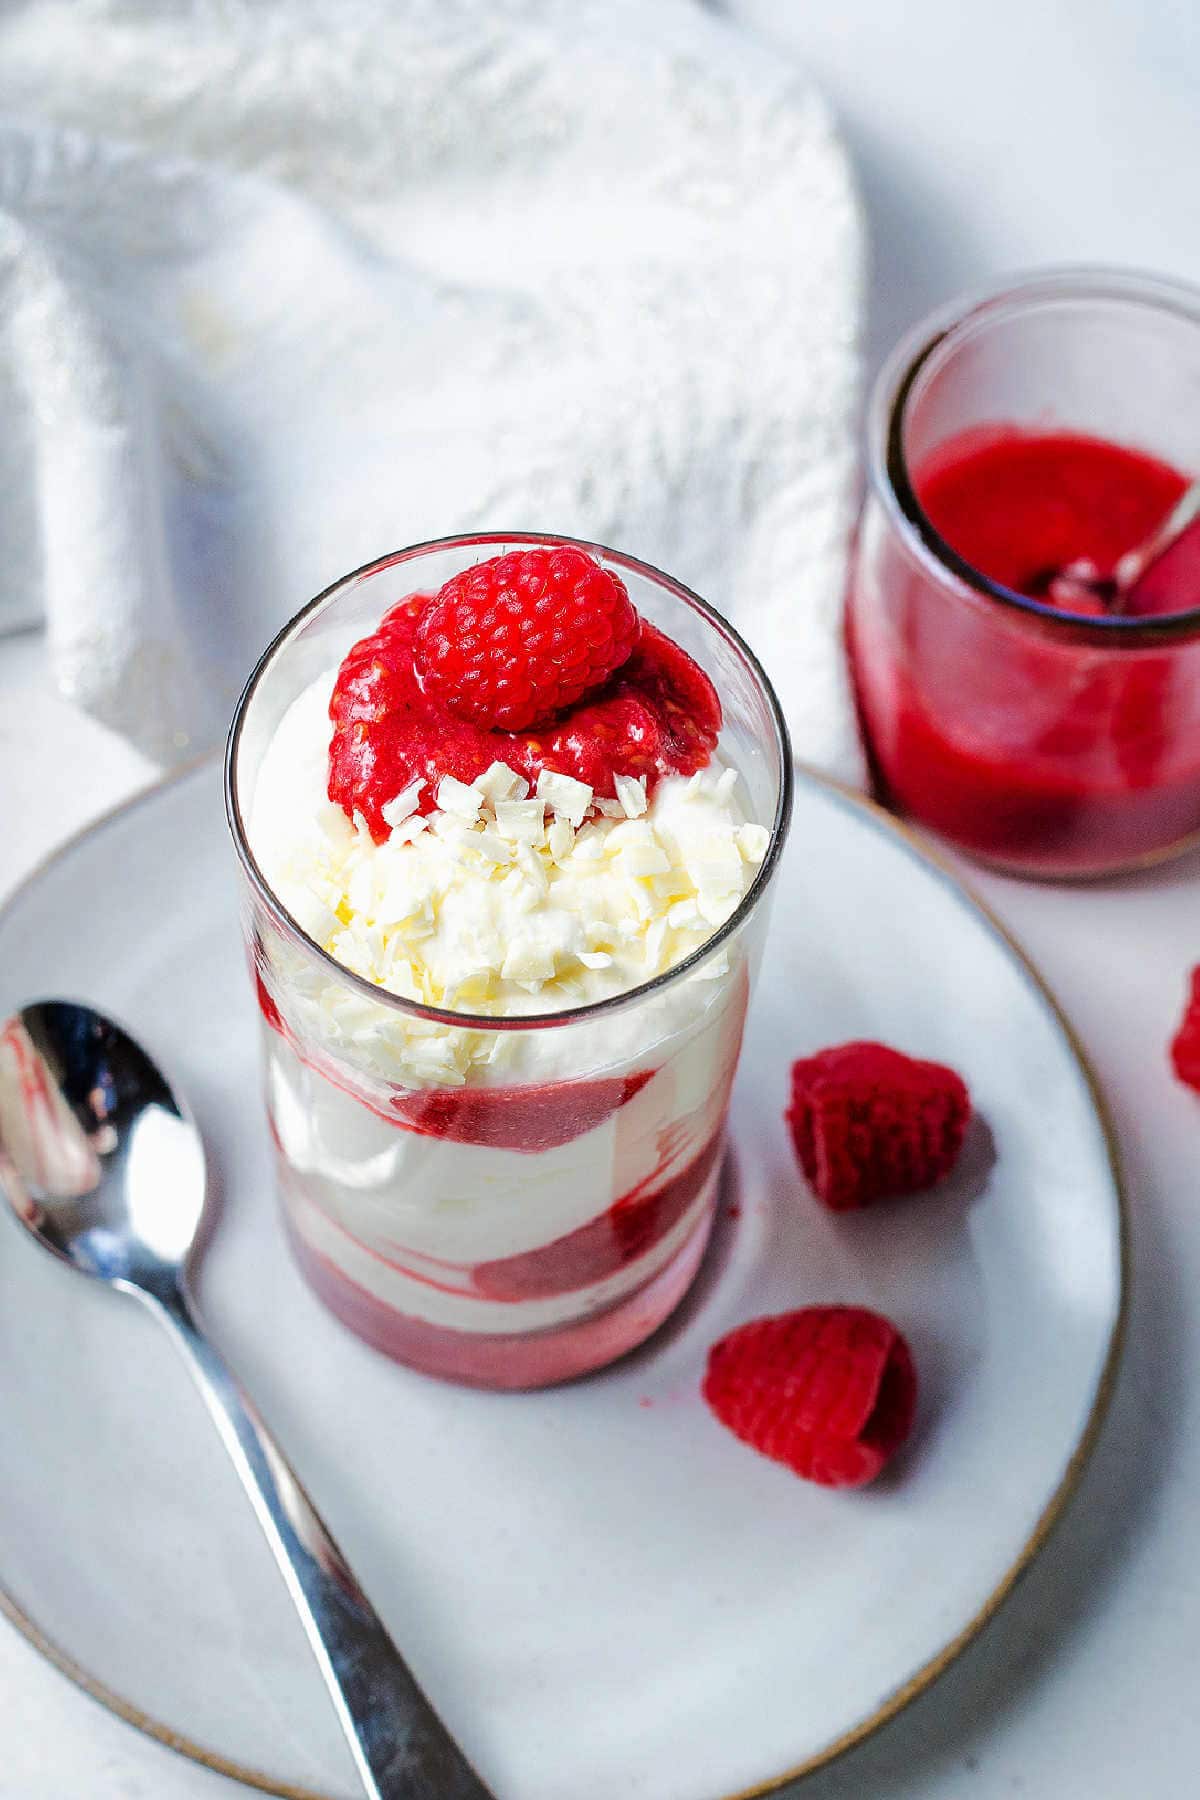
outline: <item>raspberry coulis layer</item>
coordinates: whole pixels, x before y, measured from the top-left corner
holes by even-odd
[[[389,1125],[423,1136],[482,1147],[534,1154],[562,1146],[592,1130],[635,1097],[658,1071],[652,1067],[627,1074],[505,1087],[415,1088],[393,1087],[385,1107],[352,1084],[332,1058],[321,1056],[290,1031],[263,977],[261,965],[252,969],[259,1009],[267,1025],[282,1036],[302,1062]]]
[[[446,1293],[514,1304],[569,1295],[603,1282],[646,1255],[682,1219],[716,1170],[726,1140],[723,1122],[686,1166],[665,1180],[660,1166],[595,1219],[537,1249],[473,1265],[453,1263],[427,1255],[418,1257],[399,1248],[391,1256],[365,1242],[340,1221],[333,1221],[336,1231],[374,1261],[420,1285]]]
[[[395,1089],[390,1102],[401,1123],[417,1134],[473,1145],[529,1153],[560,1147],[600,1124],[640,1092],[656,1071],[647,1068],[627,1075],[494,1088],[474,1087],[414,1089]]]
[[[636,643],[624,664],[601,686],[541,728],[518,732],[483,727],[455,716],[421,686],[413,661],[417,624],[431,601],[422,593],[404,599],[386,614],[378,628],[351,648],[339,671],[329,706],[332,728],[328,797],[351,817],[360,814],[378,843],[389,836],[381,809],[418,779],[425,781],[417,809],[433,811],[440,778],[450,776],[469,784],[499,761],[534,784],[544,768],[589,784],[597,796],[615,797],[614,776],[645,777],[648,793],[664,774],[689,775],[706,766],[717,744],[723,714],[713,684],[688,654],[649,622],[640,620]]]
[[[683,1168],[665,1176],[677,1153],[676,1131],[669,1127],[660,1135],[657,1167],[588,1223],[537,1249],[466,1268],[425,1257],[391,1264],[412,1279],[453,1292],[463,1291],[444,1277],[468,1272],[473,1292],[485,1299],[514,1302],[569,1293],[603,1280],[640,1258],[681,1220],[715,1168],[725,1139],[722,1125]],[[279,1012],[259,970],[254,971],[261,1016],[309,1066],[390,1125],[431,1137],[534,1154],[566,1143],[596,1127],[633,1098],[653,1078],[654,1070],[643,1070],[624,1077],[566,1081],[527,1088],[393,1090],[386,1109],[349,1084],[331,1063],[301,1048]],[[391,1260],[357,1239],[370,1254],[385,1263]]]
[[[716,1166],[724,1141],[723,1124],[688,1165],[664,1181],[661,1166],[616,1201],[606,1212],[576,1230],[536,1250],[474,1266],[471,1282],[476,1292],[490,1300],[513,1301],[549,1298],[593,1285],[642,1257],[681,1220]]]
[[[366,1291],[311,1246],[285,1214],[285,1221],[295,1259],[315,1293],[341,1322],[381,1353],[447,1380],[490,1388],[523,1389],[566,1381],[611,1361],[637,1346],[675,1307],[691,1285],[708,1240],[713,1217],[711,1210],[701,1216],[678,1252],[664,1268],[617,1306],[574,1322],[520,1335],[470,1333],[431,1324],[404,1314]]]

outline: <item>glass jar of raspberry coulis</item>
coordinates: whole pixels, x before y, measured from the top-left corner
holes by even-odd
[[[1050,877],[1095,876],[1171,855],[1200,836],[1200,526],[1185,534],[1116,609],[1079,594],[1056,603],[1047,592],[1047,574],[1085,557],[1104,575],[1160,522],[1200,467],[1200,292],[1125,274],[1062,270],[946,311],[902,342],[880,376],[869,412],[868,485],[851,568],[846,632],[860,711],[878,783],[888,801],[973,855],[1018,873]]]

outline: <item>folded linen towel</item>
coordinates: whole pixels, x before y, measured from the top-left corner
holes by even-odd
[[[799,754],[854,779],[862,765],[840,646],[841,579],[853,497],[863,255],[860,215],[844,154],[820,97],[796,67],[689,0],[408,0],[282,0],[269,8],[244,0],[16,0],[0,21],[0,624],[44,613],[54,671],[68,695],[162,762],[218,740],[248,666],[286,615],[343,571],[399,545],[460,529],[549,529],[607,541],[667,568],[731,614],[764,658],[785,702]]]

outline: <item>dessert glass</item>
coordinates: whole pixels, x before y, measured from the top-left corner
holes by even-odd
[[[1200,292],[1142,276],[1060,270],[949,308],[923,323],[898,347],[879,377],[868,413],[868,482],[849,582],[848,641],[860,710],[879,786],[893,804],[979,858],[1018,873],[1053,877],[1098,875],[1164,857],[1191,844],[1200,830],[1200,608],[1149,617],[1080,617],[1010,590],[972,568],[936,530],[919,503],[914,473],[943,445],[997,425],[1075,431],[1145,451],[1182,471],[1200,471],[1200,409],[1185,398],[1200,391]]]
[[[246,832],[255,780],[270,739],[291,702],[405,595],[436,588],[464,566],[521,545],[572,541],[531,534],[476,535],[427,543],[380,559],[335,584],[301,611],[265,653],[238,702],[226,760],[226,807],[240,865],[244,931],[261,1013],[267,1108],[288,1236],[309,1283],[340,1320],[381,1351],[430,1373],[489,1387],[530,1387],[560,1381],[606,1363],[641,1342],[667,1318],[696,1274],[715,1214],[730,1090],[791,803],[791,761],[785,724],[768,680],[746,645],[720,616],[681,584],[630,557],[590,544],[581,546],[621,576],[637,609],[690,653],[716,685],[725,717],[717,754],[739,772],[746,815],[769,828],[768,852],[736,911],[693,956],[638,988],[571,1011],[508,1017],[477,1016],[425,1006],[389,993],[345,969],[307,937],[262,876]],[[388,1049],[398,1034],[483,1034],[504,1074],[465,1086],[406,1086]]]

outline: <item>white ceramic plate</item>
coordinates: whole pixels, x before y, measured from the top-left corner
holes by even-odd
[[[240,951],[217,768],[208,764],[113,815],[67,848],[18,893],[0,920],[0,1016],[27,998],[58,993],[99,1003],[135,1029],[194,1098],[225,1209],[200,1285],[212,1330],[259,1400],[429,1693],[501,1800],[717,1800],[813,1767],[887,1717],[933,1677],[987,1617],[1041,1542],[1087,1455],[1112,1378],[1123,1308],[1123,1208],[1106,1131],[1088,1075],[1052,1002],[997,926],[880,813],[804,776],[737,1090],[728,1210],[693,1299],[652,1345],[601,1376],[549,1393],[500,1397],[446,1387],[383,1362],[325,1315],[288,1262],[275,1212],[257,1082],[255,1018]],[[143,1727],[271,1792],[353,1799],[359,1792],[297,1624],[224,1455],[166,1341],[142,1310],[52,1264],[7,1220],[0,1221],[0,1582],[15,1620],[92,1691]],[[756,1456],[713,1423],[697,1393],[707,1344],[740,1319],[816,1301],[858,1301],[884,1309],[911,1338],[923,1385],[918,1428],[892,1474],[859,1495],[822,1492]],[[790,1057],[860,1035],[952,1062],[968,1077],[983,1119],[955,1179],[934,1195],[837,1221],[801,1193],[781,1120]]]

